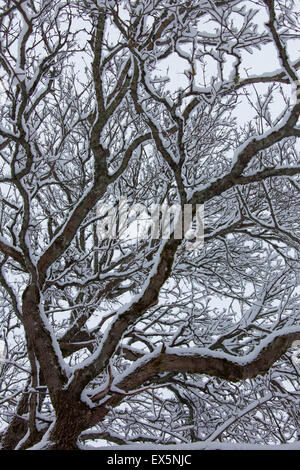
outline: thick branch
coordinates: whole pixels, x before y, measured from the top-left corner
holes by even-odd
[[[152,381],[154,377],[161,373],[169,372],[176,373],[192,373],[203,374],[224,379],[233,382],[253,378],[259,375],[264,375],[270,368],[287,350],[293,342],[300,339],[300,326],[285,329],[275,332],[262,341],[261,345],[248,355],[240,357],[214,351],[204,348],[181,348],[171,347],[163,348],[159,347],[152,353],[133,364],[122,376],[121,380],[115,379],[111,386],[110,397],[106,401],[104,407],[100,406],[93,410],[90,420],[91,425],[96,424],[99,419],[103,419],[111,408],[116,406],[126,397],[131,394],[135,394],[143,391],[142,386]]]
[[[244,176],[240,176],[237,180],[238,183],[244,185],[249,183],[262,181],[265,179],[276,176],[291,176],[296,175],[300,173],[300,167],[295,167],[289,166],[291,167],[285,166],[287,167],[266,168],[263,170],[251,175]]]
[[[4,241],[2,237],[0,237],[0,249],[5,255],[10,257],[14,259],[16,261],[23,267],[25,267],[24,259],[21,250],[20,250]]]
[[[287,350],[291,346],[293,342],[300,339],[300,326],[285,329],[281,332],[280,330],[271,334],[265,339],[261,343],[254,351],[244,356],[239,357],[203,348],[197,348],[187,349],[172,347],[168,347],[161,352],[157,351],[149,355],[149,361],[139,360],[131,366],[130,371],[124,375],[119,383],[115,384],[118,388],[127,392],[134,390],[160,373],[169,372],[178,373],[182,372],[204,374],[234,382],[253,378],[259,375],[264,375],[270,368]]]

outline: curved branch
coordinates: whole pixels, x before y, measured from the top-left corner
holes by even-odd
[[[170,372],[178,373],[182,372],[203,374],[224,379],[230,381],[235,382],[256,377],[258,375],[264,375],[270,368],[287,350],[291,346],[293,342],[300,339],[300,326],[283,329],[273,333],[263,340],[259,346],[253,351],[245,356],[239,357],[205,348],[196,348],[186,349],[175,347],[168,347],[164,350],[158,348],[152,353],[148,355],[148,362],[145,357],[136,361],[122,377],[120,381],[112,385],[124,391],[125,393],[135,389],[151,379],[159,373]]]
[[[20,249],[17,248],[5,241],[4,241],[2,237],[0,237],[0,249],[5,255],[10,257],[16,261],[24,268],[25,266],[23,255]]]
[[[91,425],[96,424],[99,420],[104,418],[111,408],[116,406],[127,396],[144,391],[143,384],[151,382],[158,374],[169,372],[176,373],[191,373],[204,374],[234,382],[253,378],[259,375],[264,375],[269,369],[287,350],[293,342],[300,339],[300,326],[283,329],[273,333],[263,340],[255,350],[245,356],[239,357],[211,350],[207,348],[181,348],[160,346],[151,353],[135,361],[120,378],[116,377],[110,387],[109,393],[106,397],[104,407],[103,402],[92,410],[89,419]]]
[[[264,179],[276,176],[292,176],[300,174],[300,167],[288,166],[283,167],[267,168],[254,174],[244,176],[240,176],[237,180],[238,183],[243,185],[264,180]]]

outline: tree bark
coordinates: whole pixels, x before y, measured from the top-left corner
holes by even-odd
[[[14,450],[17,445],[20,441],[25,435],[28,428],[28,424],[26,420],[21,416],[28,412],[28,397],[26,391],[30,382],[28,381],[23,394],[18,404],[15,415],[9,425],[3,437],[2,442],[2,450]]]
[[[54,427],[50,433],[46,449],[47,450],[79,450],[78,443],[78,437],[82,431],[89,427],[86,419],[88,415],[87,407],[77,402],[72,402],[66,396],[65,399],[61,401],[61,406],[56,413],[56,421]]]

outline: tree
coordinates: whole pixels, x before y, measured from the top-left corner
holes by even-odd
[[[28,449],[37,444],[41,449],[76,449],[88,440],[100,439],[121,444],[133,442],[173,443],[211,441],[277,444],[299,440],[299,368],[292,348],[300,338],[299,309],[299,128],[297,124],[300,112],[297,49],[300,32],[299,14],[294,0],[119,0],[1,0],[0,14],[1,118],[0,134],[1,176],[1,324],[7,354],[1,370],[2,449]],[[190,208],[195,219],[197,206],[204,206],[204,244],[188,250],[191,237],[185,224],[183,236],[175,237],[176,221],[172,215],[170,237],[122,237],[118,220],[118,236],[104,237],[109,207],[120,209],[125,197],[127,205],[142,204],[148,214],[153,204]],[[278,56],[278,68],[249,71],[249,54],[260,56],[271,54]],[[162,72],[176,60],[181,60],[181,72]],[[141,212],[129,212],[128,227],[133,227]]]

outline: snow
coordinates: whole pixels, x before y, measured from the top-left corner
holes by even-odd
[[[275,50],[279,63],[281,63],[282,67],[282,70],[284,70],[289,78],[291,83],[295,82],[294,81],[294,76],[297,76],[297,72],[296,71],[291,64],[289,64],[292,72],[292,74],[290,74],[289,70],[285,67],[285,63],[283,59],[282,60],[282,55],[276,46]]]
[[[112,266],[110,270],[109,260],[101,275],[101,269],[95,275],[84,273],[82,260],[92,258],[92,253],[84,253],[81,258],[76,252],[76,238],[75,236],[70,247],[70,252],[73,248],[75,253],[75,261],[70,267],[67,264],[67,255],[65,260],[61,259],[51,265],[50,287],[47,293],[47,297],[41,299],[41,315],[43,324],[49,333],[55,356],[60,367],[69,380],[66,389],[74,377],[75,372],[102,358],[101,352],[106,349],[101,349],[108,341],[113,341],[114,353],[119,361],[114,370],[114,364],[110,365],[115,374],[117,370],[123,370],[124,364],[127,364],[126,355],[118,354],[122,350],[122,343],[133,341],[132,344],[141,344],[144,335],[149,345],[149,351],[153,352],[140,357],[146,349],[145,344],[136,350],[130,346],[127,348],[137,352],[136,356],[138,359],[133,363],[122,374],[108,377],[98,390],[93,390],[98,393],[105,392],[106,395],[98,405],[109,399],[109,388],[111,392],[123,394],[121,385],[129,374],[135,374],[149,362],[159,357],[161,355],[177,355],[180,360],[180,357],[189,357],[197,359],[197,357],[225,359],[232,363],[246,365],[257,358],[263,348],[267,347],[277,336],[297,333],[297,337],[300,337],[300,326],[288,326],[269,334],[267,332],[269,327],[271,329],[275,323],[277,326],[285,323],[265,322],[264,316],[261,322],[256,318],[264,302],[263,293],[258,288],[263,284],[262,277],[259,277],[253,282],[253,295],[247,296],[245,292],[250,287],[247,285],[247,280],[244,281],[243,273],[237,270],[240,267],[232,256],[233,268],[236,268],[235,274],[232,274],[232,280],[229,272],[224,273],[224,278],[220,275],[221,278],[219,285],[212,268],[210,276],[199,280],[199,289],[201,290],[204,284],[204,291],[215,288],[216,295],[224,294],[222,300],[212,300],[214,303],[212,310],[205,305],[205,302],[210,303],[210,300],[207,300],[207,294],[203,301],[198,301],[197,294],[187,292],[192,296],[183,307],[183,313],[179,312],[180,308],[173,308],[173,305],[176,305],[191,287],[178,289],[178,292],[171,291],[173,287],[169,285],[158,294],[161,295],[160,300],[165,294],[166,302],[163,308],[170,309],[171,313],[167,312],[167,321],[160,317],[154,308],[143,316],[143,322],[139,323],[136,331],[129,325],[127,330],[125,325],[120,334],[126,330],[126,337],[121,339],[118,343],[111,336],[115,323],[126,316],[129,311],[133,319],[137,319],[138,315],[134,313],[135,304],[141,300],[151,284],[151,281],[157,272],[161,255],[164,246],[162,244],[152,264],[153,260],[143,262],[140,257],[141,255],[132,251],[133,264],[125,266],[126,257],[122,258],[119,247],[113,252],[111,257]],[[145,0],[134,6],[134,2],[122,2],[119,11],[122,18],[121,23],[130,33],[135,33],[129,29],[133,22],[138,23],[138,20],[134,15],[143,11],[143,15],[150,14],[150,17],[138,25],[139,47],[128,48],[128,38],[117,34],[117,26],[111,26],[109,20],[105,25],[103,55],[104,61],[110,54],[109,62],[104,62],[101,68],[101,78],[103,82],[103,93],[105,94],[109,86],[109,80],[112,80],[111,88],[124,69],[129,56],[138,61],[142,58],[141,67],[145,67],[146,92],[142,84],[137,89],[140,98],[140,103],[144,111],[141,116],[136,116],[130,99],[130,88],[126,89],[126,100],[128,96],[128,102],[122,101],[122,105],[111,119],[118,130],[114,135],[114,130],[110,129],[105,123],[102,135],[99,135],[99,139],[104,148],[111,150],[112,166],[118,167],[119,155],[114,155],[114,138],[117,140],[119,135],[121,136],[118,149],[124,154],[133,141],[133,133],[136,138],[148,134],[147,124],[158,130],[158,136],[165,150],[164,155],[169,163],[179,163],[178,142],[176,142],[177,133],[167,131],[174,129],[174,123],[182,123],[183,126],[187,123],[187,129],[197,132],[197,120],[203,111],[201,106],[194,107],[191,115],[191,127],[189,126],[188,118],[184,124],[182,116],[183,109],[189,110],[189,105],[193,99],[200,104],[208,103],[208,108],[212,108],[215,103],[221,108],[224,97],[226,101],[231,92],[236,93],[237,101],[244,92],[237,86],[235,91],[233,84],[238,63],[238,56],[244,60],[244,52],[253,53],[253,50],[258,47],[260,42],[264,44],[264,39],[261,40],[259,32],[256,39],[251,39],[253,24],[248,23],[248,20],[252,20],[254,13],[253,10],[247,9],[248,2],[231,1],[229,7],[204,0],[197,5],[197,2],[193,2],[193,7],[197,8],[202,4],[205,19],[202,34],[199,23],[197,27],[191,10],[191,20],[186,21],[184,18],[186,11],[181,13],[180,1],[166,0],[164,2],[156,2],[157,10],[153,12],[155,2]],[[55,2],[55,6],[49,14],[45,29],[50,31],[49,50],[40,54],[39,48],[35,49],[35,40],[40,47],[42,43],[41,30],[38,30],[42,16],[35,11],[37,21],[34,23],[34,31],[26,46],[27,63],[23,66],[21,59],[22,47],[27,34],[29,33],[28,25],[25,20],[29,21],[33,18],[33,10],[29,8],[29,2],[23,2],[19,10],[16,10],[17,25],[6,32],[12,41],[12,47],[9,51],[8,41],[3,49],[3,57],[7,54],[9,64],[15,62],[14,71],[11,76],[15,78],[9,83],[10,89],[8,90],[7,99],[1,110],[4,119],[0,127],[1,142],[5,143],[5,139],[12,141],[11,148],[4,146],[3,154],[4,167],[2,168],[2,175],[6,175],[6,167],[14,157],[12,149],[18,141],[18,136],[21,135],[27,140],[34,157],[34,164],[28,174],[20,183],[25,186],[28,183],[28,187],[30,187],[30,191],[24,187],[24,193],[26,198],[28,196],[31,226],[29,228],[32,234],[35,228],[37,240],[36,244],[32,242],[27,233],[24,240],[33,265],[35,265],[39,251],[47,253],[47,243],[49,247],[49,237],[46,231],[47,227],[43,233],[37,233],[41,225],[35,224],[35,217],[45,217],[43,228],[45,227],[47,218],[53,218],[53,224],[60,228],[59,233],[55,232],[59,238],[63,230],[67,230],[73,224],[71,219],[73,213],[70,213],[72,209],[76,211],[80,223],[80,205],[89,191],[85,184],[85,192],[80,184],[76,187],[77,177],[79,182],[79,173],[76,173],[76,165],[74,165],[75,168],[74,179],[72,178],[72,185],[65,191],[70,197],[67,208],[66,204],[62,210],[63,214],[60,214],[60,210],[64,205],[59,205],[58,196],[62,194],[58,190],[53,191],[53,202],[57,202],[57,213],[54,204],[49,201],[49,206],[42,215],[42,206],[39,206],[41,212],[37,215],[36,207],[34,205],[40,196],[44,198],[50,184],[54,183],[68,186],[68,178],[73,176],[69,174],[58,174],[51,179],[51,173],[53,168],[53,174],[56,164],[61,170],[62,166],[67,161],[67,164],[73,159],[82,164],[82,173],[88,168],[86,181],[92,181],[92,168],[93,157],[89,155],[89,124],[83,120],[90,116],[95,105],[93,94],[88,97],[82,96],[82,102],[80,101],[76,110],[76,97],[74,93],[72,97],[72,83],[69,89],[63,85],[67,84],[67,80],[64,82],[64,78],[67,78],[69,67],[71,68],[73,65],[67,61],[65,71],[61,76],[54,79],[55,85],[49,97],[44,100],[44,97],[38,109],[32,109],[37,100],[40,99],[47,88],[50,78],[47,80],[45,76],[40,83],[37,83],[43,54],[54,52],[54,48],[59,45],[53,43],[58,39],[57,31],[56,29],[59,25],[64,28],[67,16],[63,11],[65,8],[65,2]],[[100,317],[101,332],[110,321],[102,338],[100,333],[97,335],[95,342],[100,343],[95,352],[88,359],[71,368],[67,364],[68,359],[64,360],[60,350],[57,337],[54,334],[54,329],[60,332],[70,327],[70,322],[65,318],[64,311],[83,308],[84,311],[90,310],[93,313],[89,319],[92,322],[98,322]],[[228,281],[228,290],[232,289],[238,300],[236,303],[240,308],[237,308],[238,314],[245,311],[241,306],[246,305],[250,299],[254,299],[255,296],[257,301],[253,300],[252,307],[248,309],[243,320],[238,324],[238,328],[248,328],[250,323],[256,321],[255,327],[260,326],[263,329],[263,333],[256,331],[250,340],[250,334],[247,340],[249,340],[249,346],[259,340],[259,334],[268,334],[252,352],[241,357],[218,350],[216,351],[205,347],[183,347],[174,346],[176,338],[178,338],[178,344],[199,344],[202,345],[209,344],[207,338],[211,332],[210,339],[213,338],[213,341],[220,332],[228,335],[228,329],[230,334],[233,323],[236,327],[236,323],[230,322],[230,317],[236,305],[230,306],[227,305],[228,298],[232,295],[226,291],[225,293],[222,290],[221,280]],[[236,142],[246,141],[235,150],[231,168],[233,169],[239,158],[250,143],[255,140],[257,142],[267,138],[273,132],[282,129],[288,121],[290,114],[288,113],[290,84],[282,86],[286,101],[282,115],[274,119],[277,124],[273,126],[271,122],[267,132],[262,133],[261,135],[247,138],[253,129],[246,129],[240,132],[239,126],[233,129],[234,137],[229,137],[231,149],[237,145]],[[21,203],[22,196],[18,193],[14,181],[7,181],[10,193],[8,191],[8,200],[16,202],[16,209],[7,209],[7,207],[3,211],[4,235],[10,240],[18,240],[19,228],[22,223],[22,216],[24,212]],[[227,171],[230,166],[228,154],[224,155],[224,162],[218,154],[201,181],[203,182],[197,187],[191,185],[188,174],[184,183],[190,188],[187,192],[189,200],[196,191],[204,190],[220,179],[214,176],[226,171],[225,177],[229,174]],[[218,446],[230,446],[230,444],[219,444],[212,441],[216,440],[219,434],[225,430],[225,427],[234,423],[234,420],[246,415],[257,406],[267,403],[271,396],[271,394],[259,395],[262,398],[252,400],[252,402],[233,417],[220,425],[205,443],[187,444],[188,448],[218,448]],[[138,285],[147,277],[138,294],[132,296],[128,303],[123,304],[121,303],[126,302],[121,298],[111,300],[97,298],[96,294],[101,294],[101,288],[109,283],[105,281],[113,279],[116,285],[118,282],[122,289],[126,285],[130,291],[136,280]],[[201,323],[202,319],[207,314],[210,315],[214,308],[222,303],[222,310],[224,311],[224,318],[228,312],[229,319],[224,320],[214,317],[207,330],[209,330],[202,344],[202,338],[197,342],[180,342],[180,339],[186,340],[187,330],[194,327],[193,320],[196,318],[195,328],[199,326],[200,333],[205,330],[210,318],[207,318]],[[238,221],[239,211],[232,210],[233,203],[224,197],[221,204],[227,204],[227,210],[220,210],[224,215],[220,215],[218,223],[212,224],[212,229],[210,232],[210,239],[215,238],[217,241],[218,231],[225,229],[229,224]],[[17,286],[19,289],[15,291],[16,303],[20,300],[22,287],[28,280],[25,278],[24,271],[18,270],[17,262],[9,266],[9,262],[4,261],[6,263],[4,268],[9,275],[16,277],[11,285]],[[299,320],[297,319],[297,306],[287,320],[285,316],[284,305],[280,305],[279,294],[272,305],[274,317],[277,317],[279,322],[280,313],[283,312],[282,320],[296,323]],[[152,50],[143,51],[142,42],[147,41],[147,36],[151,30],[153,39],[157,33],[163,28],[166,19],[169,24],[165,37],[154,41]],[[255,67],[257,75],[248,75],[247,77],[249,80],[262,78],[270,81],[274,75],[281,74],[281,77],[284,76],[282,68],[277,70],[277,61],[273,71],[259,74],[259,67]],[[12,87],[22,82],[22,90],[24,90],[25,85],[28,94],[31,95],[25,109],[23,110],[21,103],[24,97],[22,91],[14,103],[10,97],[17,91]],[[147,163],[149,163],[149,173],[146,176],[151,178],[151,173],[157,159],[160,165],[162,159],[160,159],[159,152],[156,153],[155,144],[152,141],[151,150],[148,152],[151,157]],[[9,298],[9,295],[2,300],[4,313],[1,314],[4,317],[9,309],[8,325],[15,313]],[[189,263],[177,263],[175,276],[189,277]],[[14,250],[15,258],[20,259],[23,252],[0,236],[0,243],[5,244],[7,252]],[[91,219],[88,221],[85,219],[81,221],[86,225],[80,225],[84,235],[89,231],[89,250],[92,244],[90,232],[92,221]],[[99,0],[98,5],[109,6],[117,12],[118,0]],[[194,161],[196,167],[197,147],[190,144],[190,154],[186,153],[187,159]],[[197,76],[195,78],[184,76],[184,69],[189,66],[197,69]],[[11,101],[12,107],[15,107],[17,115],[23,111],[23,116],[20,116],[13,122],[10,120],[11,110],[7,105]],[[168,173],[157,174],[157,180],[149,192],[155,193],[157,183],[159,188],[163,188],[163,185],[159,186],[159,179],[168,178]],[[19,161],[16,164],[18,171],[25,168],[24,163],[25,160],[23,152],[15,159]],[[64,132],[67,134],[70,132],[70,142],[66,136],[65,151],[60,154],[61,139]],[[161,338],[172,341],[163,352],[160,346],[156,347]],[[231,56],[224,61],[224,77],[229,75],[229,82],[225,83],[221,74],[221,67],[222,57]],[[47,448],[50,429],[41,443],[33,448]],[[259,261],[256,266],[254,259],[249,255],[249,272],[259,267]],[[89,406],[97,406],[92,403],[86,390],[82,393],[82,400],[89,404]],[[60,313],[60,315],[55,315],[55,325],[53,329],[47,317],[51,313]],[[120,187],[126,187],[127,174],[124,173],[119,179]],[[216,252],[212,265],[210,265],[209,257],[203,261],[208,264],[208,269],[216,263],[218,263],[218,252]],[[88,47],[88,51],[81,50],[80,53],[90,55],[88,61],[90,66],[92,62],[92,50]],[[298,367],[298,349],[291,356],[293,364]],[[64,129],[56,135],[58,127],[62,125],[63,114],[67,113]],[[133,63],[125,79],[126,87],[133,74]],[[70,306],[74,295],[82,294],[82,300],[77,299],[78,304]],[[201,134],[195,136],[195,141],[199,139],[199,149],[201,146],[201,138],[210,138],[209,133],[203,137]],[[250,100],[254,97],[252,85],[246,89]],[[53,108],[53,114],[51,115],[51,103],[61,100],[57,109]],[[189,430],[189,426],[178,424],[178,431]],[[91,68],[86,75],[82,71],[83,81],[90,79]],[[284,164],[284,159],[281,166],[274,167],[276,169],[286,169],[292,167]],[[44,128],[43,115],[49,112],[49,124],[45,118],[46,123]],[[111,184],[109,191],[118,191],[119,186]],[[244,290],[235,287],[235,279],[238,283],[241,278],[241,283]],[[39,156],[34,145],[35,140],[38,146],[40,145],[41,155]],[[74,37],[74,50],[82,45],[79,42],[76,44],[76,33]],[[264,108],[269,105],[271,95],[265,98]],[[28,121],[26,113],[31,109],[33,111],[32,117]],[[8,363],[17,366],[20,356],[17,356],[17,361],[8,361]],[[238,18],[237,24],[230,24],[231,17]],[[190,137],[188,132],[185,134],[186,141],[183,141],[183,145],[186,145]],[[277,227],[280,229],[282,225],[283,218],[279,217]],[[66,305],[60,310],[59,307],[63,303],[63,300],[60,303],[55,294],[59,299],[64,299]],[[49,177],[47,176],[48,170],[43,169],[43,162],[45,160],[45,167],[49,164]],[[200,83],[201,68],[203,67],[203,86]],[[292,22],[295,21],[292,13],[289,16],[286,9],[288,19]],[[83,24],[87,39],[90,25],[85,29],[86,23]],[[82,114],[77,110],[82,108],[85,110],[89,109],[89,112]],[[95,298],[97,303],[97,310],[91,308]],[[294,342],[292,346],[295,348],[299,346],[300,339]],[[10,323],[11,337],[15,333],[14,327]],[[143,153],[141,152],[133,157],[143,159]],[[23,335],[19,343],[24,347],[25,337]],[[171,73],[163,69],[164,65],[170,66]],[[276,159],[270,155],[270,167]],[[111,16],[112,24],[114,20],[112,14],[108,8],[107,14]],[[297,395],[288,398],[296,403]],[[47,312],[43,310],[43,305],[47,300]],[[213,401],[213,389],[209,399],[211,399],[211,404],[216,403]],[[277,149],[275,147],[269,151],[276,155]],[[96,109],[97,115],[103,111],[100,105],[99,109]],[[226,340],[224,346],[231,346],[230,341]],[[171,181],[171,193],[176,185]],[[237,400],[245,398],[243,395],[239,396],[237,391]],[[170,83],[170,76],[172,76],[176,84]],[[241,68],[247,74],[248,72],[242,63]],[[196,338],[197,331],[191,331],[191,339],[194,333]],[[105,357],[103,363],[107,364],[109,357]],[[163,13],[163,8],[168,7],[159,21],[160,16]],[[203,155],[200,153],[199,160],[201,165]],[[297,220],[292,220],[291,224],[296,226]],[[163,425],[157,424],[157,429],[162,429]],[[78,354],[78,361],[85,357]],[[253,169],[248,175],[256,175]],[[110,247],[107,251],[107,258],[110,256]],[[192,129],[193,123],[196,123],[196,130]],[[102,255],[102,246],[97,253]],[[59,263],[62,271],[56,270]],[[217,332],[213,330],[215,325],[218,325]],[[213,30],[215,23],[219,23],[217,28]],[[136,444],[137,448],[142,449],[141,444]],[[56,13],[61,17],[54,20]],[[114,36],[114,42],[111,44],[111,36]],[[175,94],[181,89],[181,96]],[[76,280],[71,288],[70,286],[76,276]],[[152,413],[155,414],[155,406],[153,405]],[[217,123],[217,116],[212,113],[212,118],[215,117]],[[133,188],[133,193],[141,188]],[[56,243],[57,238],[52,239],[52,243]],[[204,271],[199,271],[199,279]],[[148,411],[146,407],[144,412],[146,417]],[[255,222],[255,214],[252,217],[252,222]],[[286,310],[288,314],[291,309],[289,306]],[[59,163],[62,154],[63,163]],[[249,226],[246,219],[246,231]],[[195,310],[191,303],[195,301]],[[131,393],[135,393],[141,390],[133,390]],[[150,446],[156,450],[159,446]],[[249,215],[244,210],[245,218]],[[113,28],[112,34],[107,30]],[[171,61],[167,64],[165,57]],[[182,98],[183,101],[182,105],[179,104],[180,100]],[[98,271],[90,269],[89,273]],[[73,278],[71,270],[75,269]],[[7,18],[4,14],[4,25]],[[174,311],[174,322],[171,316]],[[70,359],[70,363],[73,364],[73,357]],[[68,111],[70,109],[72,114],[70,117]],[[231,5],[237,6],[231,10]],[[26,74],[32,78],[26,79]],[[196,307],[200,309],[199,316]],[[28,372],[24,366],[23,372]],[[157,392],[153,393],[154,400]],[[36,2],[41,6],[43,2]],[[206,111],[204,111],[204,120],[206,116]],[[235,254],[239,260],[239,253]],[[153,266],[149,273],[149,266]],[[68,285],[64,287],[64,280]],[[126,301],[130,295],[128,291]],[[78,319],[82,319],[79,312]],[[294,269],[294,264],[291,264],[291,268]],[[158,329],[161,327],[161,336]],[[186,150],[185,148],[182,153],[183,156]],[[55,25],[51,32],[52,24]],[[163,305],[158,305],[159,310]],[[164,447],[167,449],[171,449],[169,446]],[[219,64],[219,72],[216,63]],[[174,169],[176,165],[170,165]],[[296,299],[292,306],[296,305]],[[266,303],[266,311],[269,305]],[[72,326],[76,325],[76,319]],[[65,30],[61,31],[64,36]],[[228,241],[233,243],[232,238]],[[255,394],[258,389],[253,390]],[[44,9],[45,17],[47,12]],[[238,28],[242,29],[237,33]],[[70,41],[70,48],[73,48]],[[204,86],[211,83],[211,86]],[[216,207],[217,214],[219,207]],[[54,308],[55,305],[58,305],[58,308]],[[276,211],[281,209],[276,207]],[[274,216],[274,221],[276,222],[276,217]],[[265,229],[269,227],[265,224]],[[287,262],[291,261],[287,257]],[[79,260],[78,266],[75,264]],[[151,327],[147,330],[150,323]],[[172,50],[170,54],[167,51]],[[141,272],[138,272],[140,266]],[[175,446],[176,449],[181,446]],[[53,127],[52,127],[52,119],[53,119]]]
[[[30,431],[29,428],[23,437],[19,442],[16,447],[15,450],[19,450],[22,445],[27,439],[27,437],[28,439],[30,435]]]
[[[17,140],[20,135],[19,129],[14,135],[9,129],[8,129],[0,125],[0,133],[6,138],[11,138],[13,140]]]
[[[266,338],[262,339],[258,347],[253,350],[252,352],[240,357],[235,356],[225,353],[207,349],[209,348],[188,348],[166,347],[166,354],[170,354],[180,356],[194,356],[195,358],[200,357],[209,357],[221,359],[225,359],[231,362],[239,365],[244,366],[251,363],[257,358],[261,351],[269,345],[278,337],[296,333],[300,333],[300,326],[292,326],[290,327],[283,328],[269,334]]]
[[[257,141],[258,142],[267,138],[271,134],[284,128],[291,116],[289,113],[285,113],[281,120],[274,126],[269,129],[264,133],[260,135],[251,136],[247,139],[238,147],[234,151],[232,159],[231,168],[232,170],[237,163],[239,157],[251,142]],[[220,178],[215,178],[207,183],[196,186],[192,189],[186,190],[187,201],[190,201],[195,193],[203,191],[216,182]],[[288,168],[293,166],[286,165],[278,166],[278,169],[283,168],[281,169]],[[249,174],[254,176],[255,172]],[[276,167],[273,169],[277,169],[277,165]]]
[[[112,329],[115,322],[124,314],[137,302],[142,298],[145,292],[148,287],[153,276],[157,273],[157,269],[160,261],[160,257],[164,247],[168,240],[162,243],[155,256],[153,261],[154,261],[152,269],[151,269],[147,279],[144,284],[140,292],[131,299],[131,301],[120,307],[115,316],[114,315],[114,320],[111,324],[106,330],[103,336],[101,343],[97,349],[87,359],[81,363],[71,368],[72,373],[79,369],[86,367],[94,362],[101,353],[102,345],[105,344],[109,337],[111,329]]]
[[[180,450],[184,451],[213,450],[222,450],[226,451],[239,450],[243,450],[247,451],[252,450],[260,451],[273,450],[285,450],[289,451],[294,450],[300,450],[300,441],[294,443],[277,445],[244,444],[240,444],[215,442],[211,443],[207,442],[202,442],[185,444],[171,445],[147,444],[131,444],[119,446],[117,445],[113,445],[96,447],[80,445],[82,450],[91,450],[128,451],[139,451],[146,450],[156,452],[169,450],[174,451]]]
[[[26,450],[47,450],[47,448],[52,443],[49,438],[53,428],[54,428],[55,424],[55,420],[49,427],[47,431],[42,438],[41,441],[28,449]]]
[[[1,364],[4,364],[6,361],[6,347],[5,340],[4,342],[1,338],[0,343],[0,364]],[[0,365],[0,371],[2,367],[1,365]]]
[[[41,318],[42,320],[45,328],[49,334],[51,338],[53,349],[60,365],[61,369],[65,374],[68,377],[70,377],[72,373],[71,369],[66,363],[63,358],[61,350],[56,337],[47,317],[45,313],[44,312],[44,297],[42,293],[41,292],[40,311]]]
[[[114,391],[118,393],[126,393],[124,392],[118,388],[118,383],[121,383],[124,378],[129,375],[131,375],[137,370],[141,368],[145,365],[150,361],[156,358],[161,354],[163,345],[159,345],[152,353],[146,354],[142,357],[138,359],[121,374],[118,374],[112,383],[110,389],[112,392]],[[137,390],[135,390],[130,392],[130,394],[133,394],[137,392]]]
[[[218,427],[214,433],[205,441],[209,443],[212,442],[226,429],[232,424],[244,415],[245,415],[250,412],[258,406],[259,406],[269,401],[272,397],[273,396],[271,392],[267,392],[263,397],[256,400],[249,405],[243,409],[235,416],[236,415],[233,416],[222,425]]]

